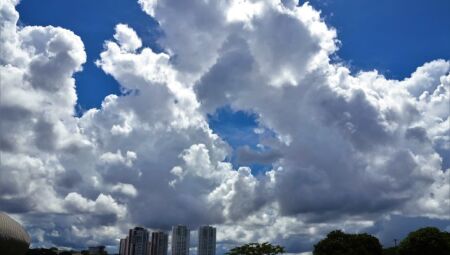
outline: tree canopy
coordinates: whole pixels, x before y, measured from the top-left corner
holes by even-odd
[[[346,234],[340,230],[336,230],[329,233],[326,238],[322,240],[314,246],[313,254],[316,255],[382,255],[382,247],[377,238],[365,233],[363,234]]]
[[[267,242],[265,242],[261,244],[259,243],[251,243],[236,247],[232,249],[227,253],[225,254],[230,255],[274,255],[282,253],[286,252],[285,251],[283,247],[278,245],[273,245]]]
[[[438,229],[433,227],[426,227],[410,233],[404,240],[402,240],[398,248],[398,255],[421,255],[425,254],[442,255],[446,255],[450,254],[450,233],[446,232],[442,232]]]
[[[29,249],[26,254],[27,255],[58,255],[57,250],[56,248],[48,249],[42,248],[38,248],[36,249]]]

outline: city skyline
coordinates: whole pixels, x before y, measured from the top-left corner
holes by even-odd
[[[216,255],[216,228],[208,225],[201,225],[198,229],[193,231],[198,233],[197,245],[191,246],[190,240],[190,233],[191,231],[186,225],[173,225],[170,237],[170,239],[167,231],[155,230],[150,232],[147,228],[141,227],[136,227],[129,230],[129,233],[126,237],[119,240],[119,247],[118,249],[119,255],[168,255],[169,242],[171,244],[170,255],[189,255],[190,249],[191,247],[195,249],[197,255]]]

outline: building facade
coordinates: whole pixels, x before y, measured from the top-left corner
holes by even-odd
[[[88,247],[88,251],[89,255],[103,255],[107,254],[105,250],[105,246],[95,246],[91,247]]]
[[[149,232],[145,229],[141,227],[135,227],[134,229],[130,229],[129,231],[129,235],[125,239],[121,239],[120,243],[119,252],[120,255],[149,255]]]
[[[171,245],[172,255],[189,255],[189,251],[190,233],[189,229],[186,226],[182,225],[172,226],[172,241]]]
[[[128,245],[129,241],[128,243],[129,238],[127,236],[126,238],[120,239],[119,251],[119,255],[128,255]]]
[[[160,231],[156,232],[152,232],[151,241],[151,250],[150,255],[167,255],[168,245],[168,237],[167,233]]]
[[[198,255],[215,255],[216,249],[216,228],[209,226],[201,226],[198,230]]]

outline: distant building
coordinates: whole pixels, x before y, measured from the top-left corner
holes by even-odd
[[[105,247],[106,246],[97,246],[93,247],[88,247],[88,251],[89,255],[104,255],[106,254]]]
[[[167,255],[168,243],[168,235],[164,232],[160,231],[158,232],[152,232],[151,245],[151,251],[150,255]]]
[[[123,239],[120,239],[119,251],[119,255],[128,255],[128,245],[129,241],[128,243],[129,238],[127,237]]]
[[[145,229],[141,227],[135,227],[134,229],[130,229],[128,237],[120,240],[119,255],[149,255],[149,232]]]
[[[216,228],[209,226],[201,226],[198,230],[198,255],[215,255],[216,249]]]
[[[190,233],[189,229],[185,226],[182,225],[172,226],[172,241],[171,245],[172,255],[189,255],[189,251]]]
[[[150,240],[147,244],[147,255],[151,255],[151,243]]]

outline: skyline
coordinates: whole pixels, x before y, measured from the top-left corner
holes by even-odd
[[[191,248],[199,255],[215,255],[216,237],[216,228],[211,226],[201,226],[196,230],[191,231],[198,233],[197,245],[191,242],[190,241],[190,234],[191,230],[184,225],[176,225],[171,227],[172,229],[170,237],[167,231],[155,230],[149,231],[148,229],[141,227],[135,227],[129,230],[129,234],[124,238],[120,238],[119,255],[167,255],[170,246],[170,254],[175,255],[189,255]]]
[[[118,241],[133,225],[168,231],[180,221],[189,226],[213,225],[217,227],[217,255],[240,243],[269,241],[283,246],[288,253],[308,253],[315,243],[333,229],[373,234],[386,246],[415,229],[430,225],[450,232],[450,18],[445,12],[450,6],[447,1],[350,1],[345,4],[334,0],[290,1],[267,0],[263,1],[237,0],[221,1],[129,0],[105,1],[5,0],[0,2],[0,121],[0,208],[22,224],[30,235],[34,247],[69,247],[106,245],[109,250],[118,250]]]

